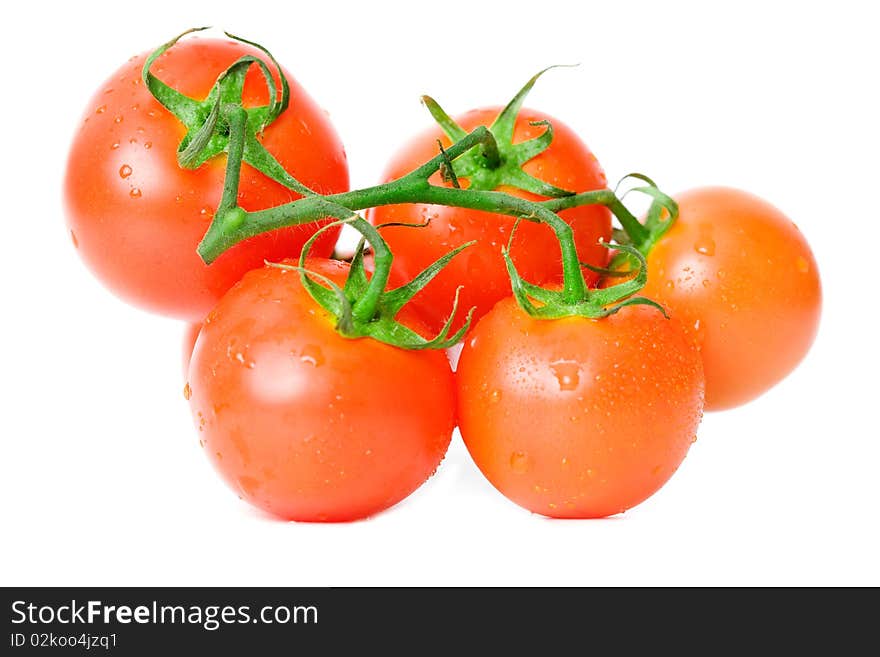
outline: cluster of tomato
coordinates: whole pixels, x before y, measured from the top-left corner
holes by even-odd
[[[404,499],[440,465],[456,425],[479,470],[507,497],[533,512],[556,517],[600,517],[625,511],[656,492],[678,468],[695,436],[703,411],[730,408],[755,398],[786,376],[808,351],[818,326],[821,296],[817,267],[808,245],[793,223],[767,202],[727,187],[698,189],[677,196],[679,216],[647,253],[647,282],[641,294],[663,306],[630,305],[604,318],[566,317],[547,319],[525,312],[514,297],[502,250],[510,240],[509,253],[523,279],[552,286],[562,275],[559,240],[546,224],[522,222],[512,239],[512,216],[434,204],[381,206],[368,210],[367,219],[380,228],[394,256],[392,283],[402,284],[455,247],[473,240],[477,243],[455,258],[400,311],[399,322],[425,337],[440,331],[458,294],[461,307],[476,309],[455,372],[443,351],[404,349],[369,338],[349,339],[335,331],[336,318],[315,302],[295,270],[263,265],[297,256],[308,239],[324,226],[305,263],[307,270],[343,287],[350,265],[330,258],[339,229],[324,222],[275,230],[239,242],[207,266],[195,251],[212,218],[224,181],[224,157],[215,158],[194,169],[181,168],[175,158],[185,130],[143,84],[144,56],[131,59],[99,89],[75,137],[68,164],[65,190],[69,228],[82,258],[106,285],[133,304],[193,323],[185,389],[205,453],[241,498],[284,519],[338,521],[367,517]],[[291,76],[291,106],[261,133],[261,142],[295,178],[322,194],[346,191],[349,183],[344,148],[328,119]],[[521,166],[527,176],[557,188],[585,191],[606,188],[606,177],[593,154],[562,121],[522,108],[507,139],[513,144],[527,142],[552,124],[552,143]],[[263,54],[241,42],[192,38],[167,51],[154,64],[155,75],[186,96],[205,98],[219,74],[241,56]],[[599,290],[625,278],[608,269],[612,214],[602,205],[585,205],[558,212],[573,232],[586,283]],[[249,211],[288,203],[298,195],[244,163],[237,203]],[[452,140],[438,127],[415,138],[389,165],[385,180],[397,179],[436,155],[438,139],[447,148]],[[243,87],[244,106],[266,104],[269,91],[257,71],[250,71]],[[465,131],[493,122],[501,107],[464,113],[455,124]],[[534,200],[541,195],[505,186],[502,191]]]

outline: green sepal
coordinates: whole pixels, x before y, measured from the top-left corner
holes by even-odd
[[[327,202],[327,211],[342,217],[316,231],[303,246],[297,266],[282,264],[271,265],[280,268],[298,271],[303,286],[317,304],[336,318],[336,330],[346,338],[369,338],[401,348],[413,350],[449,348],[461,340],[470,326],[474,309],[470,310],[463,326],[450,336],[451,328],[458,313],[459,293],[457,289],[451,314],[438,334],[428,340],[396,320],[399,311],[444,268],[454,256],[475,243],[469,242],[444,255],[408,283],[392,290],[376,290],[372,287],[386,279],[391,263],[390,251],[377,229],[351,210]],[[325,277],[308,270],[305,265],[311,248],[321,233],[345,224],[351,225],[362,233],[350,266],[345,285],[341,287]],[[368,241],[376,252],[376,271],[372,278],[368,278],[364,266],[364,254]],[[372,298],[375,303],[364,313],[363,301]]]
[[[579,299],[571,300],[565,290],[551,289],[532,284],[523,279],[516,268],[510,255],[510,249],[516,227],[516,223],[507,245],[502,251],[511,284],[513,294],[519,306],[530,316],[542,319],[557,319],[574,316],[595,319],[606,317],[629,305],[650,305],[658,309],[668,318],[662,306],[647,298],[634,295],[643,288],[647,280],[647,263],[644,256],[635,248],[629,245],[612,245],[602,242],[606,248],[616,248],[634,259],[639,265],[635,276],[618,284],[604,289],[586,290]],[[585,265],[590,269],[600,269]],[[533,299],[539,303],[533,303]]]
[[[468,189],[490,191],[495,190],[503,186],[513,187],[545,197],[556,198],[574,195],[571,191],[562,189],[528,174],[522,169],[526,163],[542,153],[549,147],[553,139],[552,125],[546,121],[530,122],[534,126],[542,126],[546,129],[537,137],[516,144],[512,142],[516,119],[526,97],[540,76],[555,66],[551,66],[539,72],[531,78],[497,116],[488,130],[494,139],[487,140],[477,148],[455,159],[453,164],[444,163],[441,171],[444,181],[458,187],[460,177],[468,180]],[[422,101],[444,133],[453,142],[461,141],[468,133],[431,97],[423,96]]]
[[[247,108],[247,124],[242,159],[271,179],[303,195],[315,194],[312,190],[289,174],[261,144],[256,137],[289,106],[290,98],[289,84],[278,62],[267,49],[259,44],[228,33],[229,37],[257,48],[268,56],[281,82],[281,97],[271,70],[264,60],[251,55],[245,55],[220,74],[205,99],[197,100],[184,95],[158,79],[150,70],[155,60],[185,36],[208,28],[189,29],[161,46],[147,57],[142,70],[142,78],[150,93],[183,124],[187,131],[178,148],[178,163],[182,168],[193,169],[229,150],[229,128],[224,119],[223,106],[227,104],[240,105],[245,76],[251,66],[256,65],[260,70],[266,83],[270,102],[265,105]]]

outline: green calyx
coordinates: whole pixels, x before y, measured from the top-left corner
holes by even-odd
[[[646,214],[644,222],[623,223],[624,229],[614,229],[614,239],[618,244],[631,246],[643,256],[647,257],[654,246],[672,226],[678,215],[678,205],[672,198],[660,191],[655,182],[645,174],[631,173],[623,177],[615,187],[615,196],[618,196],[620,188],[626,181],[635,180],[648,184],[630,188],[619,197],[621,201],[629,194],[633,192],[643,193],[651,197],[651,204]],[[627,263],[637,267],[641,265],[625,250],[620,250],[612,259],[607,271],[599,272],[609,276],[626,276],[629,272],[621,272],[622,266]]]
[[[304,195],[313,193],[310,189],[288,174],[280,164],[259,142],[258,135],[288,107],[290,98],[289,85],[280,66],[268,50],[258,44],[228,33],[228,37],[252,46],[265,53],[281,82],[280,93],[268,64],[258,57],[247,55],[240,58],[219,75],[207,97],[200,100],[188,97],[160,80],[150,71],[154,62],[186,35],[209,28],[202,27],[188,30],[161,46],[147,57],[142,70],[142,79],[152,95],[186,127],[187,132],[178,147],[177,158],[181,168],[195,169],[214,157],[230,151],[232,128],[230,122],[230,112],[241,109],[245,113],[238,164],[243,160],[277,182]],[[268,91],[269,103],[263,106],[242,108],[242,93],[246,75],[251,66],[257,66],[263,75]]]
[[[518,272],[509,253],[518,221],[514,227],[507,246],[502,252],[511,281],[513,294],[521,308],[530,316],[542,319],[556,319],[575,316],[596,319],[608,316],[627,306],[636,305],[651,305],[667,316],[662,306],[645,297],[635,296],[647,283],[647,263],[644,253],[627,239],[616,244],[601,243],[604,247],[618,250],[609,269],[599,268],[578,261],[571,230],[562,230],[558,216],[552,213],[554,218],[544,221],[553,227],[560,242],[563,268],[563,284],[561,289],[546,288],[526,282]],[[657,221],[664,212],[668,217],[665,223],[670,224],[677,215],[677,204],[657,188],[653,181],[639,174],[631,175],[648,183],[647,187],[632,189],[649,195],[652,199],[652,210],[648,216]],[[654,235],[655,226],[647,221],[643,227],[623,205],[621,200],[613,192],[605,203],[624,226],[632,224],[644,229],[646,237]],[[615,285],[600,289],[589,289],[585,284],[582,267],[612,277],[617,276],[627,279]],[[615,270],[615,260],[619,266],[627,262],[634,267],[624,272]],[[541,204],[545,206],[553,205],[552,201]]]
[[[443,269],[451,259],[475,242],[467,243],[447,253],[424,270],[411,281],[397,288],[386,290],[393,257],[386,243],[377,229],[355,213],[340,206],[323,208],[329,216],[337,216],[338,220],[321,228],[304,244],[298,266],[272,263],[266,263],[279,268],[298,271],[303,285],[318,305],[336,318],[336,329],[342,336],[353,339],[368,337],[396,347],[413,350],[449,348],[460,341],[470,327],[473,309],[468,312],[464,325],[454,333],[449,334],[458,311],[459,300],[457,291],[449,317],[437,335],[429,340],[396,319],[403,307]],[[331,280],[306,269],[306,261],[311,247],[321,233],[343,224],[349,224],[363,235],[356,249],[345,284],[341,287]],[[364,264],[364,252],[368,240],[374,251],[375,270],[372,277],[368,277]]]
[[[553,138],[553,126],[547,121],[534,122],[530,125],[544,127],[544,131],[538,136],[527,141],[513,144],[513,137],[516,120],[525,98],[541,75],[552,67],[548,67],[532,77],[503,109],[488,129],[493,138],[478,148],[458,158],[452,167],[442,172],[444,181],[460,188],[459,179],[468,179],[468,189],[492,191],[504,186],[516,188],[546,197],[555,198],[573,195],[573,192],[556,187],[525,172],[522,166],[548,148]],[[452,119],[432,97],[423,96],[422,101],[448,138],[454,143],[467,136],[467,132]]]

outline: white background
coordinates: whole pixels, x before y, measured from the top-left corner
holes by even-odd
[[[735,585],[880,584],[877,502],[880,498],[880,431],[877,426],[878,366],[875,238],[880,225],[874,190],[878,182],[877,22],[867,3],[672,3],[577,3],[570,2],[436,3],[224,3],[206,3],[33,3],[6,3],[3,8],[2,185],[2,306],[0,366],[2,416],[0,584],[11,585]],[[825,303],[820,335],[809,356],[794,374],[755,404],[706,417],[684,466],[658,494],[624,516],[602,521],[552,521],[520,510],[495,492],[472,465],[457,435],[439,473],[404,503],[368,521],[339,525],[282,524],[250,509],[223,485],[202,455],[181,393],[181,324],[129,308],[104,291],[79,262],[63,223],[59,190],[69,140],[88,97],[123,61],[193,25],[222,27],[267,45],[331,114],[349,153],[353,186],[373,184],[394,148],[430,120],[417,97],[430,92],[451,112],[505,102],[533,72],[553,63],[581,62],[580,68],[555,71],[540,81],[528,102],[573,125],[597,154],[612,181],[631,170],[647,172],[671,193],[706,183],[739,186],[767,198],[794,218],[813,245],[823,278]]]

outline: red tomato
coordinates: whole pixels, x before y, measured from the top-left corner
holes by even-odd
[[[446,452],[454,425],[454,384],[450,367],[443,352],[403,350],[371,339],[347,340],[334,330],[335,319],[318,306],[303,288],[297,273],[268,267],[251,271],[225,295],[204,322],[192,359],[186,391],[204,450],[227,483],[246,501],[281,518],[305,521],[346,521],[366,517],[393,505],[411,493],[434,472]],[[327,260],[307,260],[307,268],[341,284],[347,271],[346,264]],[[425,330],[415,317],[405,319],[413,330]]]
[[[503,495],[532,512],[563,518],[597,518],[619,513],[647,499],[671,477],[686,455],[701,419],[704,383],[699,353],[676,321],[665,319],[658,310],[644,306],[625,307],[613,316],[598,320],[571,318],[550,321],[530,318],[509,298],[498,303],[474,328],[463,348],[456,375],[460,431],[469,452],[484,475]]]
[[[220,256],[210,267],[203,264],[195,249],[205,232],[221,195],[226,159],[218,157],[193,171],[178,167],[175,152],[186,131],[176,118],[155,100],[140,79],[146,53],[131,59],[102,85],[89,104],[70,150],[65,181],[66,213],[72,239],[86,263],[103,283],[124,299],[143,308],[190,321],[200,321],[222,295],[248,270],[262,265],[264,259],[277,260],[298,254],[305,240],[316,230],[316,225],[283,229],[249,239]],[[286,71],[291,87],[291,106],[263,132],[262,143],[294,176],[321,193],[340,192],[348,189],[347,164],[343,146],[325,114]],[[187,95],[200,99],[207,95],[217,76],[243,54],[266,55],[239,42],[191,38],[179,43],[157,59],[152,70],[162,80]],[[261,209],[297,199],[297,195],[244,164],[238,203],[247,210]],[[266,105],[269,97],[261,73],[252,66],[244,87],[244,106]],[[337,232],[328,230],[311,249],[316,255],[330,255]]]
[[[683,322],[699,344],[705,369],[707,410],[722,410],[748,402],[779,382],[802,360],[816,336],[821,310],[821,287],[817,265],[808,243],[793,222],[770,204],[744,191],[717,187],[691,190],[677,197],[681,216],[648,255],[648,283],[640,294],[658,301]]]
[[[381,232],[395,255],[395,266],[408,281],[432,262],[454,248],[472,240],[478,242],[456,257],[412,302],[431,323],[433,329],[438,329],[449,315],[457,287],[464,284],[460,299],[461,307],[467,309],[476,306],[475,320],[489,311],[495,303],[512,293],[501,250],[507,243],[515,220],[507,216],[459,208],[425,204],[376,207],[366,214],[375,225],[391,222],[423,223],[430,218],[430,224],[423,228],[389,227]],[[572,130],[560,121],[534,110],[522,109],[516,120],[513,142],[518,143],[538,136],[545,130],[545,126],[532,126],[529,122],[550,121],[554,129],[554,139],[546,150],[525,164],[525,172],[558,187],[579,192],[606,188],[606,177],[594,155]],[[512,257],[522,276],[530,282],[541,283],[561,276],[561,260],[559,244],[552,230],[545,225],[523,221],[518,228],[511,251]],[[559,214],[573,229],[581,260],[599,266],[607,264],[608,252],[597,241],[610,239],[611,223],[609,210],[602,206],[584,206],[563,211]],[[436,155],[438,138],[448,148],[449,140],[437,126],[416,137],[393,158],[383,178],[385,182],[399,178]],[[485,108],[467,113],[455,120],[467,131],[492,123],[502,108]],[[540,198],[517,189],[501,188],[506,192],[533,200]],[[595,275],[585,271],[589,283],[595,282]],[[435,184],[443,184],[438,174],[431,180]]]

